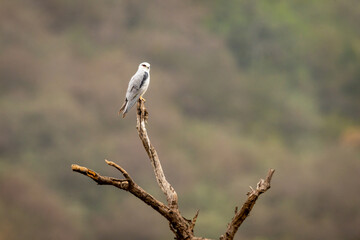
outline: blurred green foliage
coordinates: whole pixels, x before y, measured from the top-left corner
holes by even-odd
[[[105,166],[104,158],[112,160],[126,168],[136,181],[157,198],[165,200],[157,185],[135,129],[135,111],[131,111],[126,119],[120,119],[116,114],[122,102],[129,79],[143,60],[152,63],[152,82],[146,97],[150,114],[149,133],[162,161],[167,177],[179,194],[181,210],[188,219],[200,208],[196,231],[197,235],[215,238],[222,234],[236,207],[242,204],[249,185],[254,186],[270,167],[277,169],[271,190],[262,197],[238,233],[237,239],[360,239],[360,197],[358,175],[360,171],[360,31],[360,5],[357,0],[341,1],[262,1],[241,0],[217,1],[120,1],[2,0],[0,7],[0,239],[13,240],[29,238],[39,239],[170,239],[172,235],[165,220],[142,202],[125,193],[109,187],[99,187],[85,178],[71,172],[70,165],[74,163],[87,166],[106,175],[118,176],[118,172]]]

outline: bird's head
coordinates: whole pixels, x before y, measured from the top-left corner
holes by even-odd
[[[148,62],[144,62],[139,65],[139,69],[142,69],[146,71],[150,71],[150,64]]]

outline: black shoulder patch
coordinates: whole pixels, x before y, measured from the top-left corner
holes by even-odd
[[[144,75],[140,85],[139,89],[143,86],[144,82],[148,79],[148,73],[146,72],[144,72]]]

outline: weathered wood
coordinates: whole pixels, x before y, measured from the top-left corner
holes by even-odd
[[[148,136],[146,128],[146,124],[148,116],[148,113],[144,105],[144,101],[140,100],[139,99],[137,107],[137,129],[139,136],[148,155],[151,163],[153,167],[155,176],[158,184],[161,189],[165,195],[167,199],[168,205],[172,208],[178,209],[178,200],[177,193],[171,185],[166,179],[157,153],[155,149],[152,145]]]
[[[158,185],[165,195],[167,200],[167,205],[158,200],[148,193],[138,185],[135,182],[125,169],[111,161],[105,160],[108,165],[113,167],[120,171],[125,179],[119,179],[100,175],[96,172],[88,168],[73,164],[71,167],[73,171],[78,172],[91,178],[100,185],[112,185],[118,188],[129,192],[152,208],[168,220],[171,231],[175,234],[175,239],[180,240],[211,240],[211,239],[194,236],[194,228],[199,212],[199,210],[191,220],[184,218],[179,211],[177,194],[175,190],[167,180],[163,171],[157,152],[151,143],[146,129],[146,125],[148,117],[148,113],[145,107],[143,99],[139,99],[137,107],[137,131],[150,160]],[[240,211],[235,210],[235,215],[229,224],[225,234],[220,237],[221,240],[232,240],[241,224],[249,214],[253,207],[259,195],[263,193],[269,189],[271,180],[274,170],[270,169],[266,180],[261,179],[255,190],[251,188],[251,192],[248,193],[248,199],[244,204]]]
[[[266,180],[262,179],[259,181],[255,190],[251,187],[250,186],[251,191],[247,193],[248,197],[246,201],[243,205],[240,211],[239,212],[236,206],[235,215],[232,220],[228,225],[227,230],[224,235],[220,236],[220,240],[232,240],[234,237],[237,231],[240,226],[248,216],[250,212],[255,204],[257,199],[258,199],[259,195],[267,191],[270,187],[271,180],[275,170],[274,169],[270,169],[266,178]]]

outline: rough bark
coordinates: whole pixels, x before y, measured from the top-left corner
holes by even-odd
[[[235,215],[232,220],[228,225],[227,232],[226,230],[225,234],[220,237],[220,240],[232,240],[234,237],[238,229],[243,222],[248,216],[250,212],[255,204],[260,194],[261,194],[267,191],[270,187],[270,183],[273,175],[275,171],[274,169],[270,169],[267,176],[265,180],[264,179],[260,179],[255,190],[251,187],[250,186],[251,191],[247,193],[248,197],[246,201],[243,205],[240,211],[235,210]]]
[[[191,220],[184,218],[179,211],[177,194],[175,190],[167,180],[164,173],[157,153],[150,141],[146,128],[146,123],[148,118],[148,114],[143,100],[139,100],[137,107],[137,131],[150,160],[158,184],[160,188],[165,195],[167,200],[167,204],[163,203],[152,196],[139,186],[126,171],[122,167],[111,161],[105,160],[108,165],[114,167],[122,173],[125,179],[118,179],[101,175],[90,169],[74,164],[71,167],[73,171],[78,172],[91,178],[100,185],[112,185],[118,188],[129,192],[151,207],[169,221],[170,229],[175,235],[175,239],[180,240],[209,240],[211,239],[194,236],[194,228],[199,212],[199,210]],[[220,240],[232,240],[241,224],[249,214],[259,196],[270,188],[270,183],[274,170],[270,169],[266,180],[261,179],[255,190],[251,188],[246,201],[243,205],[240,211],[236,211],[234,216],[227,229],[224,235],[220,236]]]
[[[171,208],[178,209],[178,200],[177,193],[171,185],[166,179],[157,153],[155,149],[152,145],[148,136],[146,128],[146,124],[148,116],[148,114],[143,101],[139,101],[137,108],[138,113],[137,114],[137,128],[139,136],[148,155],[151,163],[153,167],[155,176],[158,184],[161,189],[165,195],[167,199],[168,204]]]

